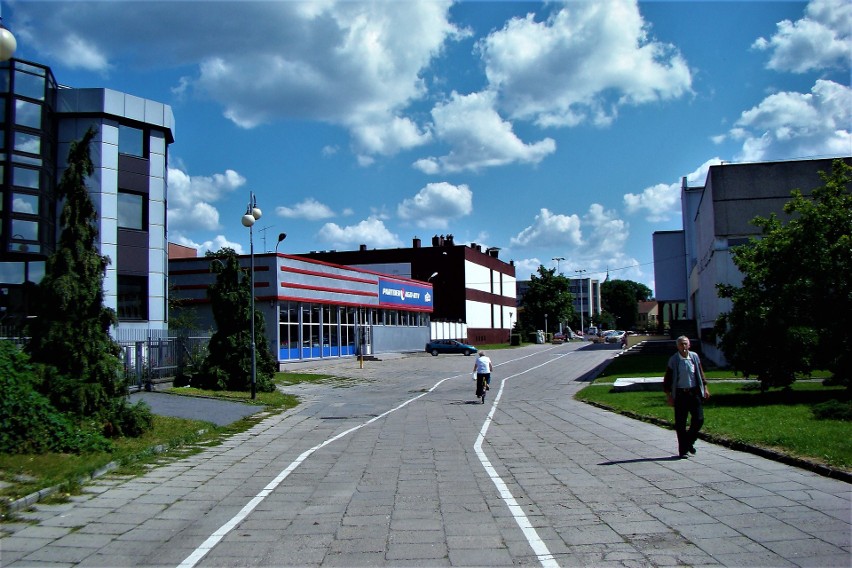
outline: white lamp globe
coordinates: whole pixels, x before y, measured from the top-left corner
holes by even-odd
[[[251,209],[251,214],[255,220],[259,220],[261,218],[262,214],[262,213],[261,209],[255,207]]]
[[[242,218],[242,222],[243,226],[248,227],[250,227],[255,223],[256,219],[252,214],[246,213]]]
[[[0,61],[6,61],[12,58],[17,46],[16,40],[13,34],[5,28],[0,25]]]

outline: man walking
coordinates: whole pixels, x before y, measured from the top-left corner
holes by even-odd
[[[678,442],[678,453],[681,458],[686,458],[688,453],[695,454],[694,444],[704,421],[703,410],[703,401],[710,398],[705,375],[698,355],[690,350],[690,340],[685,336],[681,336],[676,339],[677,352],[669,359],[665,373],[663,385],[669,406],[674,406],[675,426]],[[690,425],[688,431],[686,425],[688,414],[690,418]]]

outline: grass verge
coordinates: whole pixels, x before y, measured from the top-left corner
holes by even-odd
[[[299,404],[297,398],[278,391],[268,393],[256,392],[256,400],[251,400],[249,392],[233,391],[210,391],[188,388],[176,388],[169,391],[176,394],[192,396],[204,396],[239,402],[263,405],[264,413],[248,417],[226,426],[217,426],[213,423],[154,415],[154,428],[138,438],[121,438],[113,440],[113,451],[81,454],[0,454],[0,521],[9,518],[9,503],[39,492],[56,491],[52,499],[77,492],[81,483],[105,468],[118,466],[117,473],[132,475],[144,472],[164,460],[184,456],[208,446],[217,444],[233,434],[245,431],[270,414],[280,413]],[[298,373],[276,373],[275,384],[290,385],[302,382],[347,381],[333,376]]]
[[[775,389],[761,393],[756,383],[728,382],[711,380],[709,387],[712,395],[705,405],[705,422],[702,432],[713,440],[735,446],[741,445],[752,446],[852,473],[852,422],[846,420],[817,418],[813,410],[816,405],[833,400],[849,404],[849,393],[845,387],[825,386],[820,382],[797,382],[789,389]],[[615,392],[605,384],[587,385],[575,398],[644,420],[673,427],[673,410],[667,406],[663,392]],[[618,376],[631,376],[620,372]]]

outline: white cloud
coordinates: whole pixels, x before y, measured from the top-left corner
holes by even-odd
[[[119,58],[146,67],[167,63],[175,69],[193,69],[180,79],[175,92],[211,99],[222,106],[224,116],[245,129],[284,118],[321,121],[349,128],[357,155],[386,155],[425,143],[430,134],[402,114],[408,106],[427,95],[422,76],[447,44],[469,34],[449,22],[450,0],[428,0],[416,2],[353,1],[295,2],[92,2],[57,3],[23,2],[15,4],[16,32],[43,55],[104,72]]]
[[[335,216],[334,211],[329,207],[313,198],[309,197],[292,207],[281,206],[277,207],[275,211],[278,216],[286,218],[294,218],[310,220],[312,221],[329,218]]]
[[[402,243],[397,236],[389,231],[381,220],[375,217],[371,217],[355,225],[342,227],[334,223],[328,223],[321,228],[317,235],[318,240],[338,248],[355,247],[364,244],[372,248],[382,248],[401,247]]]
[[[605,2],[570,2],[543,21],[537,21],[533,14],[511,20],[504,26],[479,42],[478,46],[485,64],[490,90],[499,92],[500,108],[506,110],[511,118],[531,120],[542,126],[573,126],[585,121],[603,125],[611,123],[621,105],[636,105],[677,98],[690,92],[691,76],[686,62],[673,46],[650,39],[636,2],[631,0],[609,0]]]
[[[518,247],[573,246],[579,246],[583,243],[579,216],[575,215],[570,216],[551,213],[548,209],[542,208],[531,225],[526,228],[510,240],[511,244]]]
[[[537,273],[538,269],[543,263],[537,257],[531,257],[533,258],[522,259],[514,261],[516,270],[516,276],[517,280],[529,280],[531,274]]]
[[[218,211],[213,204],[223,199],[230,193],[245,184],[246,179],[234,170],[227,170],[222,174],[215,174],[211,176],[191,176],[179,169],[168,168],[169,191],[168,214],[169,230],[185,231],[198,229],[205,230],[215,230],[220,228]]]
[[[451,145],[453,149],[447,156],[420,159],[413,166],[425,173],[456,172],[468,170],[476,171],[486,167],[501,166],[514,163],[537,163],[557,150],[553,139],[545,138],[535,143],[525,144],[513,131],[512,124],[502,119],[494,108],[494,94],[487,92],[463,95],[453,92],[449,101],[437,105],[432,109],[433,130],[437,138]]]
[[[645,219],[651,223],[665,221],[673,217],[679,217],[681,213],[681,191],[682,181],[671,183],[658,183],[645,189],[639,194],[627,193],[623,198],[626,211],[629,214],[645,213]],[[687,176],[687,185],[692,186],[703,186],[710,166],[720,164],[722,160],[716,157],[707,161]]]
[[[198,256],[204,256],[205,252],[210,251],[216,252],[222,248],[231,248],[238,254],[245,254],[241,244],[228,241],[226,237],[222,235],[217,235],[214,239],[205,241],[202,243],[198,243],[181,234],[178,234],[170,238],[170,241],[189,247],[194,248],[198,251]]]
[[[588,212],[583,218],[583,225],[591,227],[586,232],[586,244],[587,248],[594,251],[598,257],[606,257],[622,251],[629,235],[629,225],[623,220],[618,218],[615,211],[607,211],[601,204],[593,203],[590,207]]]
[[[756,106],[744,112],[727,134],[731,139],[742,140],[742,151],[734,158],[738,161],[756,161],[790,159],[823,156],[847,156],[852,148],[852,88],[831,81],[817,80],[810,93],[784,92],[771,95]]]
[[[469,215],[473,208],[473,192],[464,184],[456,186],[446,182],[429,183],[412,198],[405,199],[397,208],[397,213],[400,218],[406,220],[414,220],[417,226],[438,229],[444,229],[448,227],[449,221]]]
[[[832,67],[847,69],[852,58],[852,5],[846,0],[813,0],[807,6],[805,16],[796,22],[785,20],[778,23],[776,33],[768,39],[761,37],[752,44],[755,49],[770,52],[770,58],[766,66],[774,70],[800,73]]]

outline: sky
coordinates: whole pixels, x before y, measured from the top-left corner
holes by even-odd
[[[207,251],[227,246],[248,254],[250,231],[240,224],[252,192],[263,215],[253,228],[254,251],[297,252],[409,247],[416,236],[427,246],[435,235],[453,235],[456,243],[500,248],[500,258],[515,263],[518,280],[528,279],[541,265],[569,276],[628,279],[654,288],[652,233],[681,229],[680,179],[701,186],[711,164],[852,156],[852,3],[845,0],[677,2],[616,0],[555,2],[413,1],[80,1],[0,0],[4,24],[18,40],[17,58],[50,65],[59,84],[80,88],[109,88],[171,105],[175,118],[175,141],[169,152],[168,241]]]

